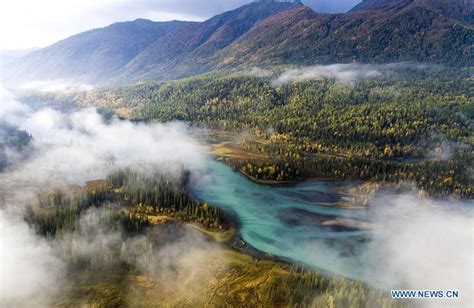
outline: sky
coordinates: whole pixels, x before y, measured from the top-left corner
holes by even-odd
[[[233,9],[250,2],[250,0],[66,0],[5,0],[0,2],[0,50],[15,50],[28,49],[34,47],[44,47],[64,38],[94,28],[103,27],[115,22],[131,20],[138,18],[144,18],[156,21],[179,20],[202,21],[222,12]],[[346,12],[361,0],[303,0],[303,3],[319,12]]]

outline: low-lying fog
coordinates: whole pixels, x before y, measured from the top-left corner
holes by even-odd
[[[86,181],[103,178],[115,168],[133,167],[142,172],[193,170],[202,166],[207,158],[205,148],[191,137],[191,128],[181,123],[153,124],[133,123],[115,118],[105,119],[94,109],[85,109],[68,114],[48,108],[35,111],[17,101],[4,88],[0,92],[0,121],[32,135],[33,139],[26,155],[15,154],[15,149],[5,149],[9,165],[4,172],[0,173],[0,230],[0,304],[17,304],[36,296],[56,293],[66,275],[65,265],[58,255],[62,242],[49,240],[36,235],[22,218],[22,206],[27,199],[34,198],[38,191],[50,188],[59,188],[74,184],[83,185]],[[373,230],[368,250],[363,257],[386,264],[387,271],[376,272],[383,280],[394,281],[394,287],[402,289],[424,289],[461,290],[461,301],[440,301],[442,305],[472,307],[474,236],[473,211],[452,201],[434,201],[410,195],[391,195],[374,198],[370,204],[377,214],[376,223],[380,227]],[[123,244],[120,234],[105,232],[94,227],[96,218],[106,215],[114,205],[109,205],[100,210],[88,211],[81,219],[81,229],[63,239],[75,241],[84,254],[99,254],[104,262],[111,262],[106,255],[119,253],[124,259],[130,259],[150,275],[169,266],[177,256],[185,256],[191,261],[195,252],[204,249],[222,249],[214,244],[210,244],[198,233],[184,233],[158,250],[150,249],[149,241],[157,235],[137,237]],[[287,72],[282,81],[293,79],[300,72]],[[431,300],[419,303],[431,307],[437,303]],[[119,242],[121,249],[108,251],[103,247],[115,247]],[[396,277],[383,277],[387,272],[397,272]],[[369,76],[377,74],[371,70],[361,73]],[[131,251],[141,251],[139,255],[131,255]]]
[[[350,63],[340,64],[319,65],[299,67],[287,68],[274,77],[271,82],[273,86],[281,86],[288,83],[312,80],[334,80],[343,84],[352,85],[358,81],[365,80],[385,78],[399,78],[408,72],[436,72],[444,69],[440,65],[406,62],[396,62],[398,63],[378,64]],[[260,77],[270,77],[274,75],[274,71],[257,67],[253,67],[248,73]]]
[[[394,289],[437,290],[460,290],[460,299],[426,300],[418,303],[424,307],[473,307],[474,271],[474,202],[461,202],[454,200],[431,200],[411,194],[396,195],[392,194],[379,194],[370,201],[370,206],[374,209],[375,217],[373,223],[377,226],[370,232],[371,240],[368,244],[367,251],[362,257],[367,258],[372,262],[377,262],[382,265],[376,270],[377,278],[381,281],[388,281],[390,286]]]
[[[184,258],[191,262],[193,253],[206,249],[218,249],[218,245],[209,244],[201,234],[181,229],[179,236],[169,231],[168,237],[175,240],[155,250],[151,244],[157,238],[152,234],[132,238],[123,243],[121,232],[108,232],[100,229],[95,222],[101,217],[111,216],[113,204],[98,210],[88,210],[82,217],[79,230],[55,240],[46,239],[36,235],[23,219],[23,205],[41,191],[67,188],[73,185],[84,185],[86,181],[105,178],[108,173],[119,168],[131,167],[143,173],[162,172],[180,172],[199,167],[205,160],[205,149],[190,136],[190,128],[182,123],[152,124],[133,123],[115,118],[105,119],[93,108],[67,114],[48,108],[34,111],[19,102],[6,90],[1,89],[0,121],[6,126],[26,131],[33,137],[31,144],[18,154],[14,148],[0,147],[6,153],[7,167],[0,175],[0,260],[0,305],[27,305],[33,303],[35,297],[44,298],[45,294],[54,295],[63,284],[66,274],[66,266],[59,256],[64,245],[72,242],[80,255],[87,255],[106,263],[111,263],[117,260],[126,260],[152,275],[159,267],[161,275],[176,262]]]

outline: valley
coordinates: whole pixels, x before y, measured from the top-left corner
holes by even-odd
[[[402,307],[472,307],[474,222],[474,88],[473,67],[474,18],[471,0],[353,0],[353,9],[340,9],[351,1],[276,0],[234,1],[71,1],[68,8],[61,2],[44,0],[41,4],[5,1],[11,8],[1,10],[6,31],[0,46],[49,41],[40,47],[0,49],[0,285],[0,307],[325,307],[329,308]],[[413,294],[400,299],[393,290],[412,290]],[[453,298],[435,296],[449,291]],[[50,39],[64,33],[62,41]]]
[[[73,305],[129,305],[190,306],[204,306],[253,304],[258,305],[288,305],[294,302],[318,305],[331,301],[336,305],[354,304],[363,298],[365,303],[395,307],[404,307],[407,303],[394,301],[365,284],[329,274],[318,274],[293,263],[294,257],[266,248],[270,241],[266,239],[258,245],[259,219],[265,226],[271,222],[268,218],[259,217],[264,204],[258,201],[236,199],[237,203],[228,202],[233,195],[225,191],[215,192],[224,189],[246,190],[246,194],[270,198],[269,194],[262,195],[251,191],[249,187],[260,190],[265,187],[251,183],[217,162],[209,161],[214,171],[222,170],[213,178],[221,184],[214,185],[211,192],[199,183],[192,184],[193,195],[212,200],[228,213],[236,211],[236,216],[226,216],[206,203],[196,203],[186,195],[184,188],[168,182],[169,177],[160,176],[151,178],[128,171],[113,172],[105,181],[93,181],[68,196],[60,192],[42,194],[37,204],[32,204],[24,217],[39,233],[60,245],[63,259],[67,267],[66,280],[57,295],[34,300],[29,304],[44,304],[62,307]],[[97,245],[94,254],[84,254],[80,243],[92,235],[97,239],[89,239],[89,245]],[[187,251],[176,250],[175,245],[187,245]],[[317,265],[329,273],[332,269],[323,264]],[[154,259],[151,249],[157,249],[158,259]],[[293,197],[294,206],[304,203]],[[254,204],[254,208],[241,208],[245,204]],[[274,253],[278,256],[284,256],[284,262],[269,253]],[[329,226],[328,232],[342,232]],[[276,209],[281,207],[277,202],[271,201]],[[281,214],[291,220],[291,213]],[[236,226],[243,239],[236,236]],[[319,183],[315,188],[320,190],[324,184]],[[280,245],[275,242],[272,246],[278,249]],[[239,189],[237,185],[251,185]],[[307,209],[316,210],[316,204]],[[311,187],[301,187],[302,192]],[[233,217],[238,221],[232,222],[229,217]],[[214,199],[217,195],[226,199]],[[86,224],[83,217],[89,217]],[[248,225],[249,217],[253,222]],[[318,223],[314,228],[323,226]],[[97,236],[104,238],[98,241]]]
[[[472,129],[469,121],[473,112],[469,73],[446,70],[426,71],[408,67],[386,73],[399,76],[364,80],[353,85],[334,80],[304,80],[276,86],[271,85],[275,77],[260,77],[247,74],[228,77],[215,77],[205,76],[161,83],[148,83],[118,88],[100,89],[90,92],[72,92],[64,94],[26,93],[22,98],[25,102],[69,110],[82,107],[97,106],[107,112],[115,113],[134,121],[184,121],[196,127],[204,127],[220,132],[214,137],[234,136],[223,154],[216,153],[235,169],[258,181],[269,183],[288,183],[314,178],[364,181],[370,187],[381,184],[394,188],[411,185],[429,195],[472,198],[473,184],[468,174],[472,159]]]

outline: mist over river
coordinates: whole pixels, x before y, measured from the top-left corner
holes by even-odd
[[[473,284],[472,275],[465,275],[473,272],[472,253],[474,249],[474,221],[472,201],[451,199],[439,200],[419,197],[415,189],[412,193],[381,192],[371,199],[367,208],[343,208],[335,205],[352,197],[341,193],[346,183],[335,181],[306,182],[291,186],[273,186],[258,184],[248,179],[228,166],[211,158],[202,139],[202,132],[183,123],[155,123],[131,122],[114,117],[106,119],[92,107],[66,113],[48,107],[36,109],[16,101],[13,95],[0,91],[0,98],[4,105],[0,118],[7,128],[14,128],[33,138],[22,152],[5,146],[5,170],[0,175],[0,194],[6,199],[2,202],[14,208],[38,195],[41,191],[79,186],[91,180],[104,179],[111,171],[128,168],[143,172],[174,172],[191,171],[189,187],[193,196],[226,211],[238,221],[240,235],[247,245],[265,253],[300,264],[319,271],[364,281],[380,289],[459,290],[466,306],[470,304]],[[11,262],[2,264],[4,271],[14,267],[23,254],[23,250],[12,254],[9,249],[3,249]],[[29,277],[31,268],[39,268],[36,256],[20,267],[25,269],[25,277]],[[24,251],[29,251],[41,240],[33,232],[24,246]],[[13,225],[29,230],[22,218],[22,212],[18,211]],[[39,272],[37,281],[57,281],[56,276],[44,279],[50,272],[46,269]],[[40,256],[55,255],[41,252]],[[14,240],[10,240],[11,245],[17,247]],[[12,293],[5,287],[4,294]],[[34,284],[30,290],[37,292]],[[24,286],[22,279],[17,285]],[[11,273],[12,280],[18,276]],[[13,238],[5,233],[4,238]]]
[[[319,182],[305,183],[289,187],[277,187],[258,184],[235,172],[229,167],[219,162],[209,159],[206,168],[192,185],[192,191],[197,197],[234,214],[238,220],[241,234],[244,241],[260,251],[306,264],[322,270],[356,279],[370,280],[370,266],[359,257],[364,247],[365,239],[368,235],[366,231],[323,225],[321,219],[328,220],[339,217],[367,220],[369,214],[366,210],[353,210],[317,204],[338,201],[344,196],[330,191],[337,182]]]
[[[384,289],[407,286],[407,280],[414,287],[418,281],[407,273],[417,268],[429,271],[424,275],[435,275],[439,272],[446,277],[445,270],[454,273],[469,265],[469,254],[463,255],[473,247],[470,234],[458,236],[458,232],[465,232],[467,227],[472,226],[472,204],[450,201],[450,216],[446,216],[445,204],[424,200],[412,195],[386,195],[373,201],[373,205],[367,209],[353,209],[327,205],[348,197],[337,192],[338,181],[309,182],[287,187],[262,185],[251,181],[222,163],[208,158],[206,166],[195,175],[190,187],[195,196],[234,215],[238,220],[242,239],[249,245],[263,252],[299,263],[324,272],[333,273],[353,279],[362,280],[374,286]],[[427,259],[433,250],[448,249],[453,246],[458,253],[443,254]],[[430,272],[446,259],[459,264],[449,268]],[[412,257],[412,263],[405,263],[405,253]],[[458,247],[456,240],[467,247]],[[425,268],[419,267],[418,263],[425,263]],[[426,232],[417,230],[417,228],[424,228]],[[452,243],[447,245],[446,238]],[[424,285],[416,285],[422,289]]]

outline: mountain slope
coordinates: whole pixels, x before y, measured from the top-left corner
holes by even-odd
[[[163,22],[154,22],[138,18],[136,21],[116,23],[104,28],[96,29],[81,33],[47,47],[34,52],[6,67],[6,71],[10,78],[17,78],[22,79],[26,77],[33,79],[73,79],[85,82],[93,82],[108,78],[115,72],[153,42],[170,32],[189,23],[179,21]]]
[[[39,49],[40,48],[27,48],[29,49],[9,50],[0,50],[0,67],[16,60],[26,55]]]
[[[472,23],[474,16],[474,0],[403,0],[364,0],[349,11],[352,12],[357,12],[371,10],[392,10],[397,8],[397,6],[404,5],[406,6],[415,3],[418,5],[422,5],[427,6],[443,15],[454,18],[463,20]]]
[[[319,14],[304,6],[300,2],[284,3],[265,1],[252,3],[214,17],[204,22],[176,22],[156,23],[144,20],[114,24],[108,27],[82,33],[30,54],[12,63],[3,78],[8,80],[43,79],[72,79],[83,82],[123,84],[143,80],[160,80],[180,78],[220,69],[240,69],[256,66],[287,65],[307,65],[352,62],[379,63],[410,61],[445,64],[455,66],[473,66],[474,23],[472,0],[366,0],[346,14]]]
[[[430,1],[424,0],[404,0],[392,2],[375,10],[364,9],[345,14],[318,14],[305,7],[298,8],[269,18],[255,27],[234,44],[221,52],[214,62],[217,67],[226,67],[279,64],[307,64],[348,62],[384,62],[411,61],[442,63],[457,65],[472,65],[472,43],[474,39],[474,27],[472,23],[465,22],[463,17],[469,6],[460,1],[445,8],[443,0]]]
[[[255,2],[216,16],[204,22],[191,24],[181,28],[163,37],[152,44],[142,52],[122,70],[119,79],[123,81],[133,79],[148,79],[177,77],[204,72],[213,68],[207,65],[207,60],[217,52],[229,45],[248,31],[261,20],[283,11],[303,6],[299,3],[259,3]]]
[[[388,5],[391,5],[402,2],[406,2],[406,0],[363,0],[363,1],[350,10],[350,12],[353,12],[365,10],[376,10]]]

